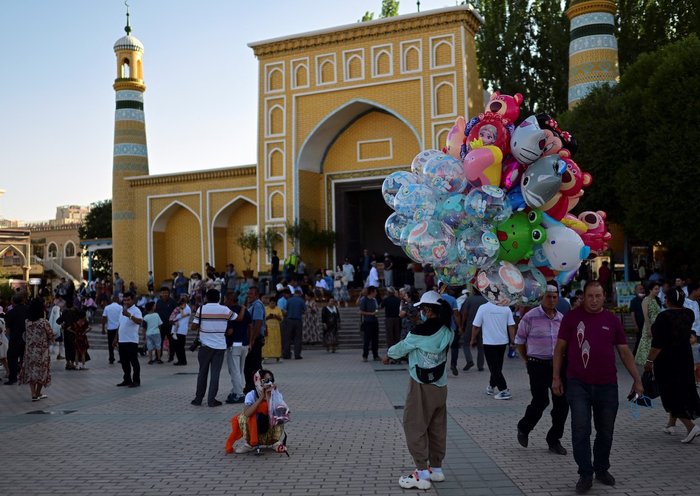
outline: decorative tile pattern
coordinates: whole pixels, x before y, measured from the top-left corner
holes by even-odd
[[[142,144],[124,143],[120,144],[114,144],[114,156],[136,156],[147,157],[147,146]]]
[[[571,20],[570,29],[573,30],[580,27],[587,25],[596,24],[610,24],[614,25],[614,15],[607,13],[590,13],[578,16]]]
[[[133,109],[117,109],[115,112],[115,121],[130,120],[136,121],[145,122],[145,116],[143,110]]]

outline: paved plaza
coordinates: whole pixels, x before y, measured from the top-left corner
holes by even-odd
[[[230,417],[243,409],[239,404],[215,408],[191,406],[196,380],[196,355],[188,352],[188,366],[147,365],[142,358],[142,387],[133,389],[114,387],[121,379],[121,366],[107,364],[106,351],[94,349],[89,371],[64,371],[61,362],[54,362],[53,383],[46,391],[49,399],[31,403],[28,386],[0,386],[0,496],[53,495],[226,495],[391,495],[417,492],[399,488],[397,478],[413,469],[400,422],[408,375],[404,367],[361,362],[359,350],[343,350],[333,355],[321,350],[305,350],[304,359],[265,364],[276,374],[277,383],[292,411],[292,420],[287,427],[290,457],[270,452],[262,456],[225,454],[223,447],[230,430]],[[425,493],[440,495],[571,495],[577,478],[568,426],[562,443],[570,453],[565,457],[549,453],[544,438],[550,418],[544,417],[530,437],[529,449],[517,445],[515,426],[530,399],[523,361],[506,359],[505,374],[514,397],[509,401],[497,401],[484,394],[488,372],[466,371],[448,379],[448,449],[444,467],[447,479]],[[635,419],[621,398],[611,462],[617,484],[613,489],[594,482],[590,495],[691,495],[699,492],[700,442],[682,446],[680,435],[670,436],[661,432],[666,416],[658,401]],[[630,381],[625,371],[620,373],[620,398],[629,392]],[[223,370],[219,399],[224,400],[230,383],[228,373]]]

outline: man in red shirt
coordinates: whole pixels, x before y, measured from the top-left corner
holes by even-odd
[[[603,308],[605,293],[600,281],[590,281],[585,284],[583,305],[567,313],[562,320],[554,353],[552,389],[555,394],[562,395],[561,367],[565,353],[567,358],[567,398],[570,408],[573,452],[580,477],[576,485],[576,493],[583,494],[591,488],[594,473],[597,480],[606,485],[615,485],[615,479],[608,471],[610,466],[609,459],[613,438],[614,425],[618,407],[618,392],[614,350],[616,349],[624,365],[634,380],[632,393],[643,394],[643,386],[619,318]],[[590,437],[592,416],[596,430],[592,463]]]

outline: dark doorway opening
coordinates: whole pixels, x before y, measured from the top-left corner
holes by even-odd
[[[394,286],[403,285],[403,277],[408,259],[401,248],[390,242],[386,236],[384,226],[387,217],[394,211],[385,204],[381,192],[381,186],[384,178],[379,178],[375,180],[344,183],[335,183],[335,206],[336,260],[338,265],[342,265],[346,256],[350,259],[351,263],[357,267],[364,248],[368,249],[370,254],[375,254],[378,262],[383,262],[384,253],[389,253],[395,265],[394,276]]]

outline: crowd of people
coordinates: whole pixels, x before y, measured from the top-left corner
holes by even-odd
[[[394,364],[407,362],[410,380],[404,412],[404,431],[417,470],[399,480],[401,487],[426,489],[445,478],[441,465],[445,455],[447,376],[459,376],[460,351],[465,360],[462,372],[489,370],[484,392],[499,401],[513,398],[503,371],[505,357],[522,358],[530,385],[531,401],[514,429],[517,442],[527,449],[532,432],[551,402],[551,425],[544,439],[553,455],[568,455],[561,443],[567,419],[571,417],[573,456],[579,468],[578,493],[589,491],[594,479],[609,486],[616,483],[609,471],[615,419],[619,405],[615,353],[633,379],[630,401],[647,401],[640,373],[653,371],[663,406],[670,416],[663,431],[672,436],[679,421],[687,430],[680,442],[691,443],[700,433],[694,421],[700,414],[700,348],[697,337],[700,327],[700,284],[677,277],[673,286],[656,280],[638,286],[630,307],[637,330],[631,350],[620,317],[606,310],[606,281],[588,280],[577,291],[548,282],[539,305],[508,307],[494,305],[473,288],[464,290],[438,283],[421,294],[408,285],[396,290],[384,280],[374,285],[372,260],[365,278],[363,263],[334,271],[319,270],[314,276],[289,272],[287,260],[273,287],[261,286],[258,280],[241,282],[231,264],[221,278],[212,268],[204,279],[198,273],[181,282],[182,271],[174,273],[172,285],[163,285],[156,296],[150,273],[147,293],[137,294],[115,273],[114,282],[79,286],[63,280],[52,293],[28,300],[22,291],[14,295],[11,304],[2,306],[0,323],[4,328],[0,359],[7,372],[7,384],[29,384],[32,402],[47,398],[44,389],[51,384],[50,357],[65,359],[66,370],[88,370],[91,312],[102,308],[101,327],[108,343],[110,365],[119,359],[123,374],[117,386],[133,388],[141,386],[139,355],[148,355],[148,365],[187,365],[186,341],[196,334],[190,350],[197,351],[199,371],[192,405],[218,407],[219,375],[225,361],[231,384],[225,403],[243,405],[243,411],[232,419],[232,433],[225,449],[242,454],[264,444],[284,453],[284,414],[276,425],[269,425],[272,406],[284,405],[270,370],[263,364],[301,358],[304,344],[321,342],[329,353],[336,352],[341,318],[340,306],[348,304],[356,275],[362,288],[356,301],[363,338],[362,359]],[[384,314],[387,350],[382,358],[379,348],[379,312]],[[593,427],[596,432],[593,448],[590,440]]]

